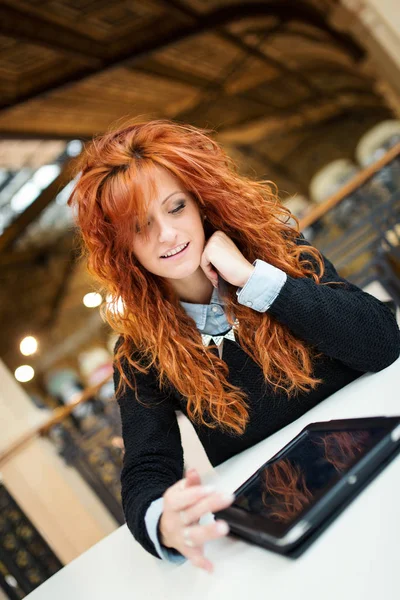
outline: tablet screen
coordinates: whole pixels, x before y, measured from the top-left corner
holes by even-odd
[[[273,521],[275,530],[278,535],[284,535],[287,529],[319,498],[341,478],[346,475],[350,468],[364,455],[388,432],[385,427],[374,427],[363,430],[333,431],[306,431],[302,437],[275,461],[271,461],[262,468],[257,475],[236,498],[232,506]]]

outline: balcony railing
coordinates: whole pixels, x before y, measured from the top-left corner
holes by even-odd
[[[331,260],[341,275],[362,288],[375,281],[379,282],[392,298],[395,303],[400,307],[400,144],[387,151],[384,157],[358,174],[339,191],[300,220],[300,227],[313,244]]]

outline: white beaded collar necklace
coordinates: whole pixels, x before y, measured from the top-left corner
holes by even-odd
[[[206,334],[202,334],[202,340],[204,345],[207,346],[209,345],[211,340],[215,343],[218,348],[224,339],[228,339],[232,341],[236,341],[234,331],[238,328],[239,322],[237,318],[232,327],[228,332],[223,335],[218,335],[218,336]]]

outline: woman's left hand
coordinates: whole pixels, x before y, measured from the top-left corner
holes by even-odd
[[[243,287],[251,275],[255,267],[245,258],[231,239],[223,231],[216,231],[209,239],[206,244],[202,255],[200,265],[207,277],[216,288],[218,284],[218,274],[227,282],[237,287]]]

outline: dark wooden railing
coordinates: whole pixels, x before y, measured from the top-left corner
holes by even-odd
[[[359,172],[340,189],[326,200],[317,206],[299,221],[301,231],[312,225],[348,197],[370,180],[380,171],[394,160],[400,155],[400,145],[399,143],[387,152],[378,160],[363,170]]]

